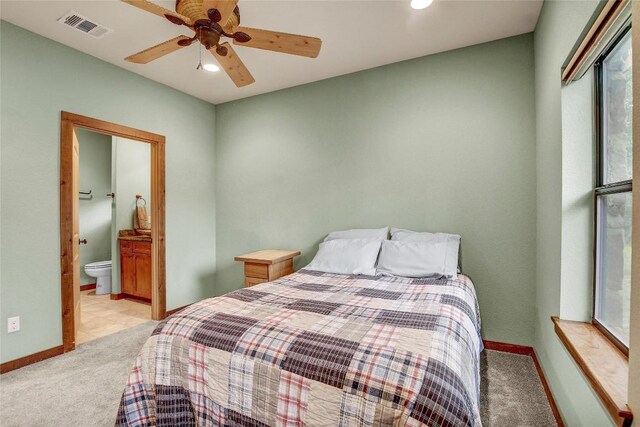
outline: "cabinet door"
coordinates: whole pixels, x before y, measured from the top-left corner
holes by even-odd
[[[122,253],[121,256],[121,293],[135,295],[135,285],[136,269],[135,256],[130,253]]]
[[[151,263],[151,257],[147,255],[135,255],[135,262],[136,284],[135,295],[144,298],[151,299],[151,278],[152,274]]]

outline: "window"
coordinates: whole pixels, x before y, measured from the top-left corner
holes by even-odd
[[[600,329],[624,352],[628,353],[629,330],[632,211],[632,67],[631,33],[628,26],[595,63],[596,80],[596,144],[597,162],[595,196],[595,241],[596,249],[594,283],[594,300],[593,323]]]

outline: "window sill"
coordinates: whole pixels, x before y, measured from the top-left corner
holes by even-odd
[[[634,416],[627,405],[628,375],[628,358],[593,325],[589,323],[561,320],[555,316],[550,317],[555,325],[556,333],[586,377],[617,425],[630,426]]]

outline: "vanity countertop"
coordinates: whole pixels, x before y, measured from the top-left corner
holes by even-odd
[[[121,240],[132,241],[136,241],[151,242],[152,240],[150,235],[139,234],[134,230],[120,230],[118,234],[118,239]]]

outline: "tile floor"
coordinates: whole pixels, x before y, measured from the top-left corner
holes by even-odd
[[[151,308],[150,304],[125,299],[117,300],[111,300],[109,294],[105,295],[96,295],[95,290],[81,291],[81,321],[76,334],[76,344],[80,344],[104,336],[141,324],[151,319]]]

